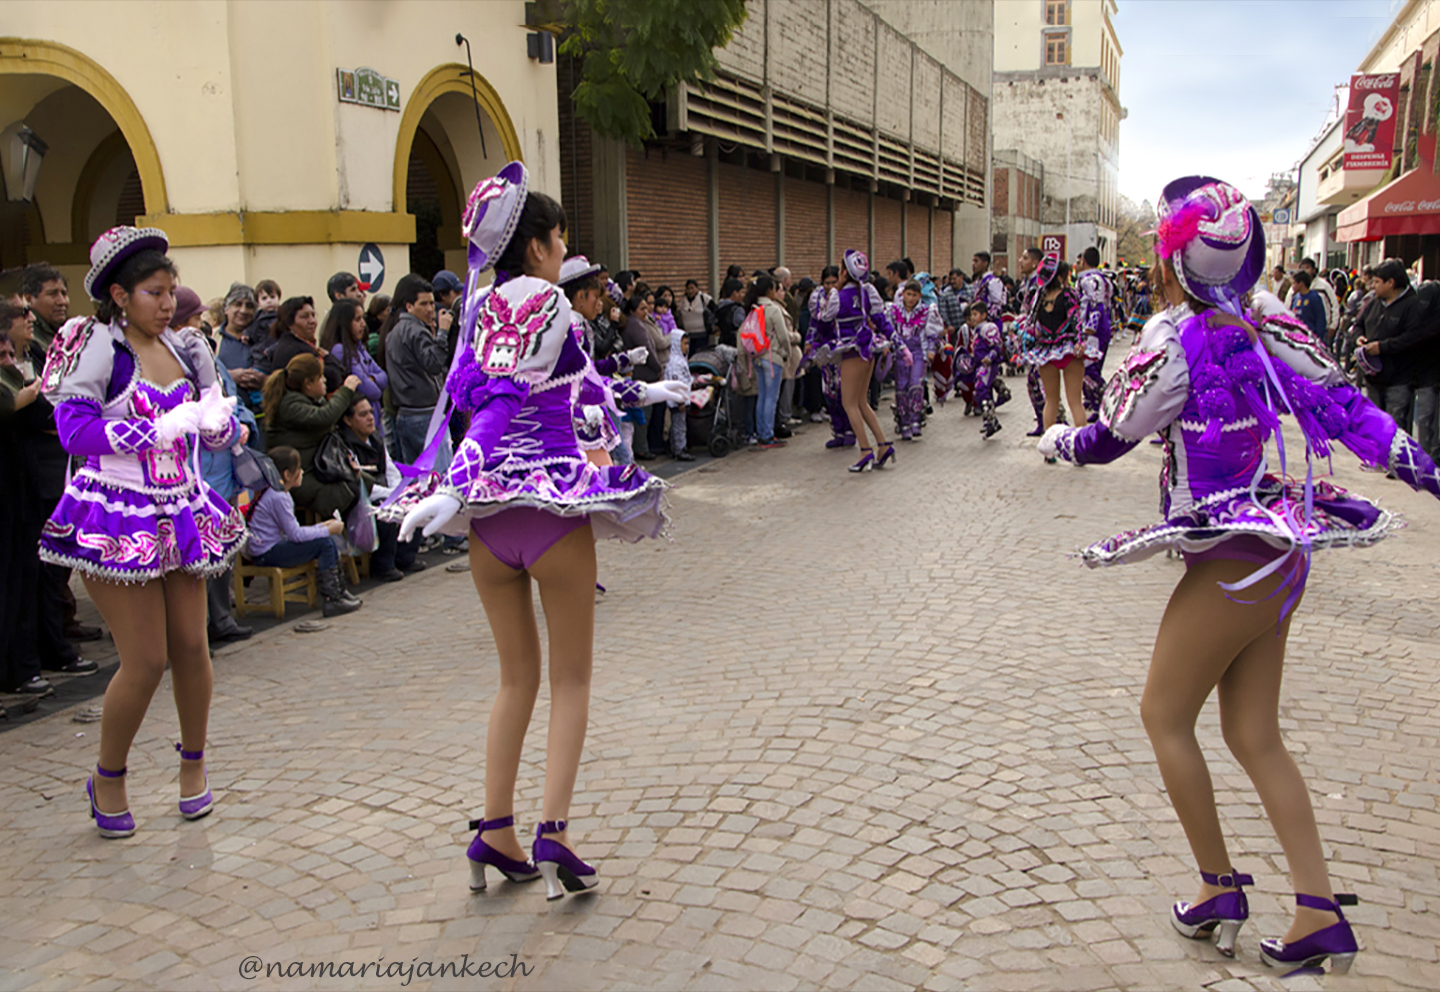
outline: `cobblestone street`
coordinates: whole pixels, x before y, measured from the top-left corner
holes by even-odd
[[[86,816],[82,782],[94,763],[99,728],[61,713],[0,735],[0,988],[395,988],[404,978],[253,978],[240,973],[247,955],[267,964],[503,962],[499,978],[413,978],[408,988],[923,989],[1433,989],[1440,985],[1440,686],[1440,505],[1337,454],[1337,480],[1407,514],[1410,528],[1375,549],[1320,555],[1292,635],[1281,723],[1313,794],[1336,885],[1362,900],[1350,914],[1363,948],[1350,976],[1280,978],[1259,962],[1259,938],[1284,932],[1292,903],[1282,855],[1249,782],[1222,746],[1213,699],[1200,722],[1237,868],[1257,877],[1235,961],[1172,932],[1166,908],[1196,889],[1191,855],[1161,785],[1138,710],[1154,630],[1183,565],[1166,559],[1095,573],[1064,556],[1078,545],[1156,519],[1159,448],[1146,445],[1111,467],[1045,466],[1034,449],[1021,379],[989,444],[955,404],[937,412],[923,442],[902,448],[896,469],[854,477],[843,470],[854,455],[824,451],[824,427],[809,424],[785,450],[737,453],[675,478],[673,543],[603,544],[591,726],[571,819],[578,850],[602,875],[597,893],[547,904],[542,882],[469,893],[466,820],[481,815],[484,728],[499,676],[493,644],[469,576],[437,569],[367,594],[365,609],[308,636],[283,625],[215,653],[216,688],[207,756],[217,811],[193,824],[175,815],[177,724],[166,678],[131,754],[129,790],[140,832],[131,840],[102,841]],[[517,819],[527,845],[539,814],[548,694],[543,689],[521,771]]]

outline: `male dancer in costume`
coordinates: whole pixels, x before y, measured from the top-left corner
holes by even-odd
[[[1011,356],[1019,356],[1017,342],[1025,340],[1030,324],[1034,319],[1034,313],[1044,284],[1035,273],[1044,255],[1038,247],[1029,247],[1022,254],[1019,265],[1020,281],[1017,289],[1019,306],[1015,327],[1014,339],[1009,343]],[[1036,427],[1027,436],[1040,436],[1044,431],[1044,395],[1038,368],[1030,367],[1027,374],[1027,388],[1036,418]]]
[[[1106,274],[1099,267],[1099,252],[1092,246],[1085,249],[1080,260],[1076,285],[1080,301],[1077,322],[1086,337],[1088,351],[1091,344],[1098,347],[1100,358],[1087,362],[1083,384],[1084,406],[1092,420],[1097,415],[1105,384],[1103,369],[1112,331],[1111,313],[1112,303],[1112,286]]]
[[[1005,284],[990,270],[991,256],[986,252],[976,252],[972,259],[973,291],[972,302],[985,303],[987,312],[987,319],[999,329],[1003,327],[1003,312],[1007,299]],[[998,370],[994,377],[995,406],[999,406],[1009,401],[1012,395]],[[967,413],[971,412],[967,406]]]

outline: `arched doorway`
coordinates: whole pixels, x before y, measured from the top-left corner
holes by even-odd
[[[48,144],[31,203],[0,199],[0,268],[11,268],[43,260],[60,267],[75,288],[88,267],[88,246],[98,234],[118,223],[132,223],[142,214],[163,214],[169,209],[158,155],[146,125],[128,95],[103,68],[78,52],[53,42],[7,39],[0,43],[0,138],[8,139],[23,123]],[[86,310],[83,293],[72,293],[72,313]],[[0,157],[8,163],[11,141],[0,139]]]
[[[443,267],[463,275],[467,266],[460,218],[469,192],[484,177],[495,174],[508,161],[520,158],[519,139],[507,112],[492,86],[477,74],[473,94],[466,66],[446,65],[433,70],[417,86],[404,111],[398,135],[395,171],[395,208],[416,216],[416,239],[410,250],[410,270],[428,278]],[[477,95],[484,134],[483,143],[476,118]]]

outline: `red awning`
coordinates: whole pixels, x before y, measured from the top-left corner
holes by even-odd
[[[1388,236],[1412,234],[1440,234],[1440,176],[1435,175],[1429,162],[1422,161],[1419,166],[1342,211],[1337,218],[1338,229],[1336,239],[1343,242],[1376,241]]]

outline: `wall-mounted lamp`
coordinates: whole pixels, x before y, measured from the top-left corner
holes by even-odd
[[[529,58],[536,59],[542,64],[552,64],[555,59],[555,52],[554,37],[549,31],[532,31],[527,34],[527,53]]]
[[[5,176],[8,199],[12,201],[32,202],[41,164],[49,145],[23,123],[10,139],[9,155]]]

